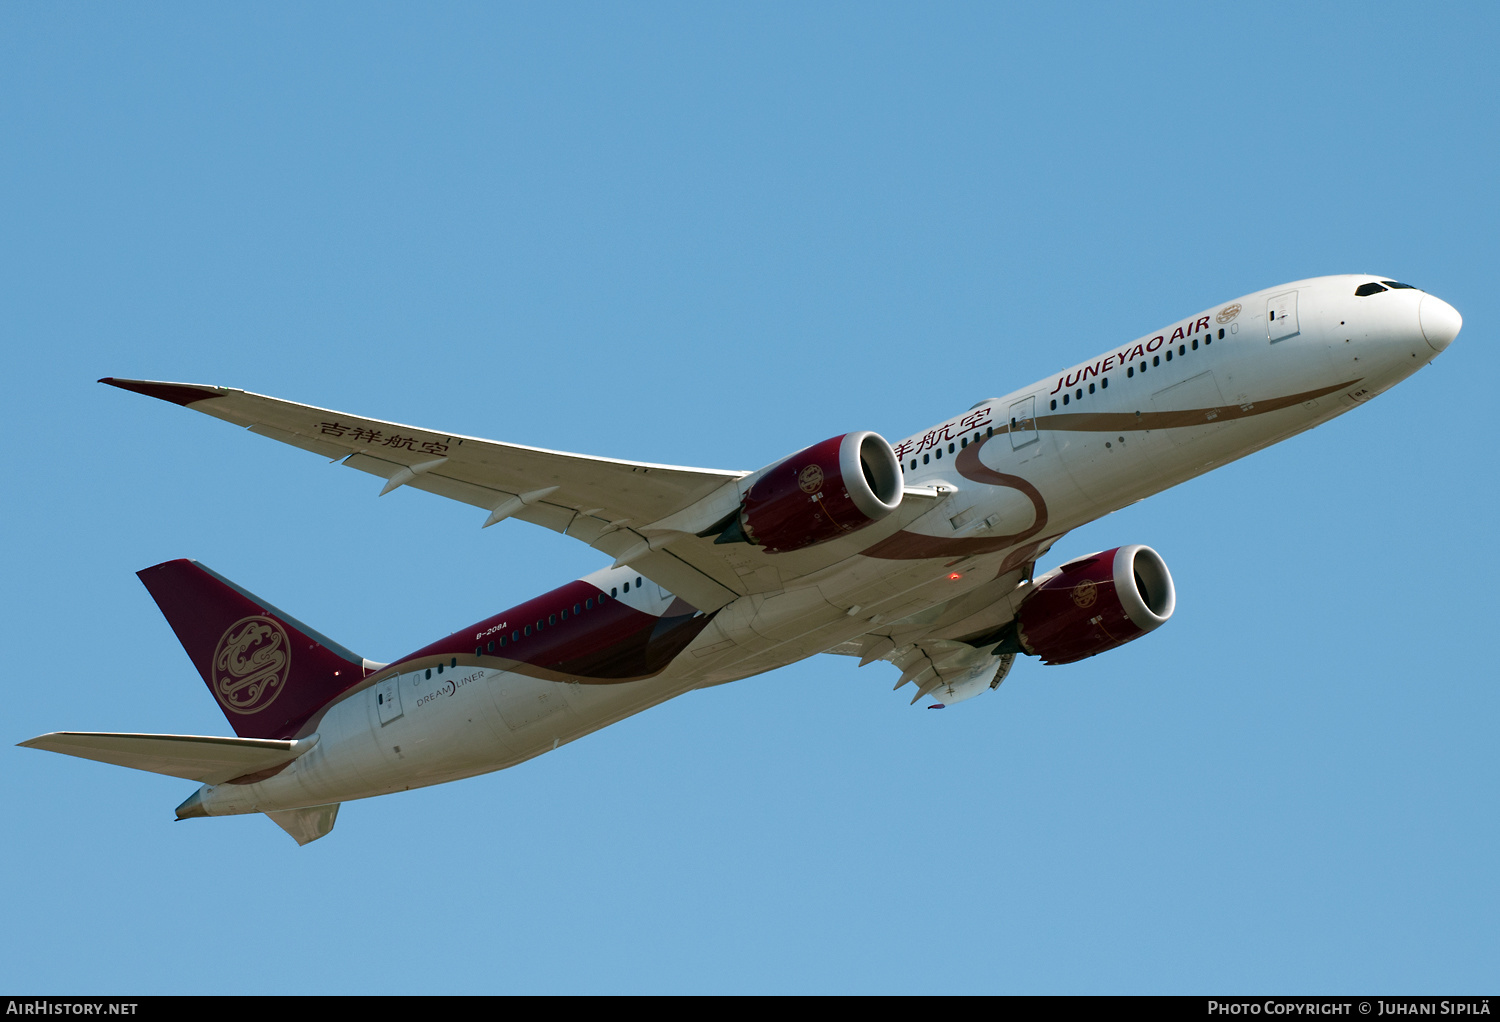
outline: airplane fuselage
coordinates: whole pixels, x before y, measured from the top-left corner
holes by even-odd
[[[1368,275],[1304,280],[1250,294],[1201,312],[964,412],[893,445],[912,508],[825,544],[822,566],[784,586],[773,567],[745,565],[747,594],[711,613],[702,613],[627,565],[602,570],[465,628],[389,665],[371,665],[368,676],[288,738],[317,734],[317,745],[278,771],[203,787],[196,799],[206,815],[272,811],[345,801],[453,780],[512,766],[692,689],[741,679],[823,652],[878,629],[958,640],[994,631],[1013,614],[1035,563],[1060,536],[1094,519],[1342,414],[1392,386],[1431,361],[1451,340],[1448,305],[1404,285],[1357,296]],[[975,693],[949,691],[950,702]]]

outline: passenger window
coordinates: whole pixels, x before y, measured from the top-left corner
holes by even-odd
[[[494,640],[491,640],[487,645],[487,651],[490,653],[494,653],[496,648],[496,644]]]
[[[1173,358],[1173,353],[1169,348],[1166,352],[1166,359],[1170,362]]]
[[[593,609],[593,598],[587,598],[584,604],[584,609]]]
[[[626,594],[630,591],[630,582],[626,581],[623,585],[623,590]]]
[[[558,619],[556,614],[548,615],[548,625],[552,625],[554,626],[558,623]]]
[[[1217,333],[1218,339],[1223,339],[1225,336],[1225,330],[1220,327]]]
[[[521,639],[522,635],[520,631],[513,630],[511,634],[511,642],[517,642]],[[529,636],[529,628],[526,632]]]
[[[1355,289],[1355,296],[1362,297],[1369,296],[1386,291],[1387,288],[1378,283],[1373,282],[1369,282],[1362,285]]]
[[[1127,368],[1127,377],[1129,378],[1134,376],[1135,370],[1133,365]]]
[[[1199,340],[1195,337],[1191,346],[1193,350],[1197,350],[1199,346]]]
[[[960,448],[966,448],[969,442],[967,436],[964,436],[961,440]]]
[[[1185,355],[1187,349],[1185,344],[1179,346],[1178,355]],[[1196,348],[1196,341],[1194,345]]]
[[[1152,363],[1153,366],[1160,366],[1160,356],[1153,356]]]
[[[523,627],[523,635],[529,637],[532,633],[532,626],[528,625]]]
[[[930,463],[930,455],[924,454],[922,458],[922,462],[924,465]]]
[[[1056,399],[1052,399],[1050,403],[1050,410],[1056,410],[1057,406],[1057,403]]]
[[[576,616],[582,612],[582,608],[580,604],[575,603],[573,607],[573,612],[575,616]]]
[[[641,588],[643,582],[641,577],[637,577],[635,581],[637,589]]]
[[[1100,385],[1101,389],[1107,389],[1109,380],[1107,376],[1101,379]]]
[[[955,453],[955,446],[952,442],[948,446],[948,453],[951,454]]]
[[[994,433],[994,426],[989,426],[986,431],[986,435],[989,437],[993,437]]]
[[[440,664],[437,665],[437,671],[440,676],[443,673],[444,665]]]
[[[1081,400],[1083,393],[1082,388],[1078,388],[1075,393],[1075,398]]]
[[[433,672],[431,668],[427,668],[425,675],[427,680],[431,680]]]
[[[503,633],[499,639],[499,644],[500,648],[504,648],[507,642],[507,638]]]
[[[535,623],[535,631],[540,632],[544,627],[544,622],[539,618]]]
[[[1070,395],[1064,393],[1063,397],[1063,401],[1064,405],[1068,404],[1070,400]]]
[[[942,447],[937,447],[934,452],[935,457],[939,460],[942,458],[943,454]]]
[[[1095,393],[1095,384],[1091,382],[1088,388],[1088,392],[1091,394]]]

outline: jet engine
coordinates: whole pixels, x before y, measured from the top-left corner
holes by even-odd
[[[1163,625],[1175,608],[1175,591],[1170,574],[1161,556],[1144,545],[1129,545],[1079,558],[1041,577],[1032,592],[1024,599],[1016,616],[1014,640],[1019,650],[1039,657],[1047,664],[1063,664],[1077,661],[1119,646]]]
[[[745,541],[762,547],[769,553],[792,551],[832,540],[883,519],[898,508],[902,497],[902,476],[891,446],[877,433],[861,431],[833,437],[786,458],[762,472],[744,495],[739,511],[715,542]]]

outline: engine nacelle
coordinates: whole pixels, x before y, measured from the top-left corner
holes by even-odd
[[[1144,545],[1129,545],[1079,558],[1042,577],[1023,602],[1016,617],[1016,637],[1022,650],[1050,664],[1071,663],[1117,647],[1165,624],[1175,608],[1175,587],[1162,557]]]
[[[773,465],[756,480],[743,498],[738,522],[744,538],[771,553],[791,551],[832,540],[883,519],[898,508],[902,497],[902,476],[891,445],[875,432],[853,432],[818,443]]]

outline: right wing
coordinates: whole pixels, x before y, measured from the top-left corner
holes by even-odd
[[[652,464],[573,454],[446,433],[361,417],[228,388],[188,384],[106,378],[103,383],[188,407],[387,480],[382,494],[405,484],[490,511],[486,525],[512,516],[575,538],[629,565],[701,610],[710,612],[748,594],[772,593],[848,557],[919,517],[942,499],[940,493],[907,490],[899,510],[867,531],[803,550],[772,555],[747,543],[716,544],[712,535],[700,535],[738,510],[741,497],[738,483],[750,473]]]
[[[490,511],[486,526],[512,516],[579,539],[618,559],[624,554],[632,565],[703,610],[717,609],[743,594],[732,586],[733,573],[697,568],[662,552],[640,530],[723,490],[728,511],[739,503],[733,483],[749,473],[659,465],[579,455],[440,432],[323,409],[230,388],[174,383],[106,378],[99,382],[182,405],[385,479],[384,494],[404,484]]]

